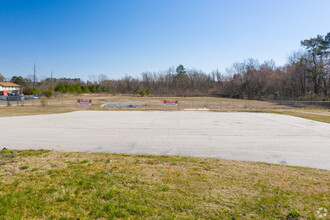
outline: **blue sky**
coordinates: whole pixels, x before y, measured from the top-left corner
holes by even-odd
[[[45,78],[53,71],[55,77],[79,77],[87,81],[89,75],[105,74],[110,78],[119,78],[125,75],[139,76],[143,71],[160,71],[182,64],[187,68],[194,68],[208,72],[217,69],[223,72],[234,62],[250,58],[255,58],[261,61],[273,59],[277,65],[283,65],[292,51],[300,50],[300,41],[320,34],[324,35],[330,31],[330,0],[324,0],[213,0],[74,0],[0,0],[0,73],[8,78],[17,75],[27,76],[33,74],[33,64],[36,63],[38,78]]]

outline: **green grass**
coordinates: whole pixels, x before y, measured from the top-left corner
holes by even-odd
[[[21,166],[20,168],[21,170],[28,169],[30,167],[26,165],[25,166]]]
[[[165,219],[300,219],[315,219],[317,210],[321,207],[329,209],[330,185],[330,171],[300,167],[293,167],[264,163],[172,156],[132,155],[96,153],[71,153],[47,151],[20,151],[2,150],[0,154],[0,160],[7,162],[0,166],[0,219],[11,219],[29,218],[38,219],[75,219],[79,218],[88,219]],[[23,166],[28,166],[27,170],[19,168]]]

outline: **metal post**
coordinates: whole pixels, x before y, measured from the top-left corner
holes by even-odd
[[[36,78],[36,65],[34,63],[34,81],[33,88],[35,88]]]

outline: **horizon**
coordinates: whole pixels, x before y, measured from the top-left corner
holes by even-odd
[[[164,1],[157,1],[144,0],[139,2],[130,0],[120,1],[40,1],[14,1],[0,1],[0,39],[3,43],[0,52],[0,73],[8,79],[15,75],[26,77],[33,74],[33,66],[35,62],[37,69],[36,73],[39,79],[50,77],[50,72],[54,73],[53,78],[79,78],[86,82],[91,75],[106,75],[111,79],[118,79],[126,75],[137,77],[144,72],[156,72],[163,71],[181,64],[187,69],[196,69],[208,73],[218,70],[222,73],[234,63],[243,61],[249,58],[258,59],[261,63],[267,60],[273,60],[278,67],[285,64],[290,54],[301,49],[300,41],[321,35],[325,35],[329,30],[330,13],[326,13],[330,7],[330,2],[325,0],[313,1],[269,1],[265,2],[260,0],[251,2],[241,1],[222,1],[208,0],[206,4],[198,0]],[[318,11],[312,16],[308,16],[311,11]]]

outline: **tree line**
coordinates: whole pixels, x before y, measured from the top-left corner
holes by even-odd
[[[37,88],[32,89],[32,80],[17,76],[12,77],[11,81],[25,87],[25,91],[34,93],[38,92],[52,94],[53,92],[64,93],[110,93],[115,95],[116,93],[142,95],[169,96],[215,96],[232,97],[236,98],[243,97],[253,98],[261,96],[271,98],[320,99],[330,100],[330,58],[329,54],[330,38],[330,32],[324,36],[320,35],[300,42],[304,50],[291,54],[286,65],[280,66],[276,66],[272,60],[261,63],[255,59],[249,59],[235,63],[223,73],[216,71],[209,73],[194,69],[187,69],[182,65],[170,68],[168,70],[159,72],[143,72],[140,77],[125,76],[117,80],[110,80],[106,75],[102,75],[91,77],[86,83],[78,78],[74,79],[67,78],[53,79],[48,78],[37,82]]]

